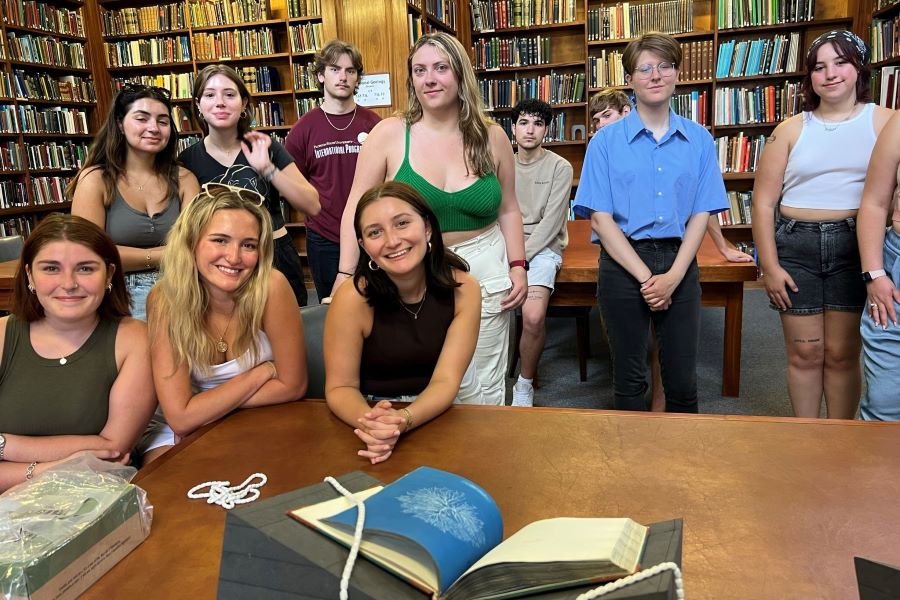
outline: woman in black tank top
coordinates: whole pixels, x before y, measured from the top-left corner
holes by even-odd
[[[474,373],[468,370],[474,351],[479,329],[481,296],[478,282],[466,273],[469,265],[444,247],[436,216],[413,187],[397,182],[388,182],[367,191],[358,203],[353,224],[361,251],[352,286],[342,286],[335,295],[326,320],[324,338],[327,402],[332,411],[350,426],[367,447],[357,453],[375,463],[388,459],[401,434],[440,415],[453,401],[480,403],[480,387]],[[385,398],[416,401],[398,410]],[[382,399],[370,408],[365,398]]]

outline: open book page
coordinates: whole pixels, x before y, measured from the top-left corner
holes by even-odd
[[[370,560],[410,582],[418,588],[428,592],[436,592],[439,584],[432,559],[423,548],[404,540],[382,536],[375,541],[364,535],[359,551]],[[289,515],[310,527],[316,529],[349,548],[353,544],[354,533],[352,529],[348,531],[344,526],[337,527],[324,521],[326,519],[356,506],[350,499],[343,497],[290,511]],[[379,486],[353,494],[357,499],[364,500],[381,491],[383,487]]]
[[[485,491],[467,479],[454,474],[427,467],[421,467],[396,481],[365,501],[366,509],[365,539],[376,540],[383,544],[382,536],[394,536],[410,540],[422,547],[431,557],[438,570],[439,592],[443,592],[472,564],[502,540],[502,519],[496,503]],[[326,520],[326,524],[351,528],[355,525],[357,509],[353,508]]]
[[[623,572],[631,573],[637,569],[647,532],[647,528],[627,518],[568,518],[563,517],[542,520],[528,524],[501,544],[493,549],[466,571],[465,575],[487,565],[503,563],[548,563],[609,561],[619,566]]]

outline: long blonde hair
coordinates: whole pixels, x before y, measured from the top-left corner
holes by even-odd
[[[161,276],[154,292],[153,309],[149,315],[150,335],[156,336],[164,325],[170,341],[177,369],[186,364],[189,369],[196,368],[208,375],[217,353],[214,341],[207,327],[207,319],[209,308],[209,293],[200,279],[195,258],[195,249],[204,231],[215,213],[220,210],[245,210],[255,218],[259,226],[258,262],[251,276],[234,294],[235,306],[233,319],[234,329],[237,333],[234,346],[236,355],[240,356],[249,348],[253,364],[259,359],[259,349],[257,338],[267,300],[269,278],[271,273],[274,248],[271,222],[268,213],[254,202],[244,199],[237,191],[222,191],[215,193],[203,191],[183,210],[167,237],[166,247],[161,264]]]
[[[410,50],[407,62],[408,69],[407,86],[409,107],[404,116],[407,123],[411,125],[422,119],[423,109],[414,89],[412,67],[413,56],[418,50],[426,45],[431,45],[446,56],[456,77],[458,85],[459,117],[459,128],[462,134],[466,156],[467,168],[471,168],[476,176],[482,177],[495,171],[495,160],[490,146],[489,131],[492,121],[486,117],[476,77],[465,49],[455,37],[443,32],[437,32],[422,36]]]

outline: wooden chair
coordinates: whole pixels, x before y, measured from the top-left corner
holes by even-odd
[[[23,245],[23,237],[16,235],[17,236],[0,237],[0,262],[4,262],[20,258]]]

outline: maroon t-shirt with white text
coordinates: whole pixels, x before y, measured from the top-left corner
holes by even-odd
[[[343,115],[326,115],[320,106],[308,112],[290,129],[284,145],[293,158],[298,168],[319,193],[321,212],[315,216],[306,215],[307,227],[324,237],[336,243],[340,241],[340,222],[352,184],[358,155],[362,144],[370,131],[381,119],[375,112],[357,104],[355,116],[352,111]]]

